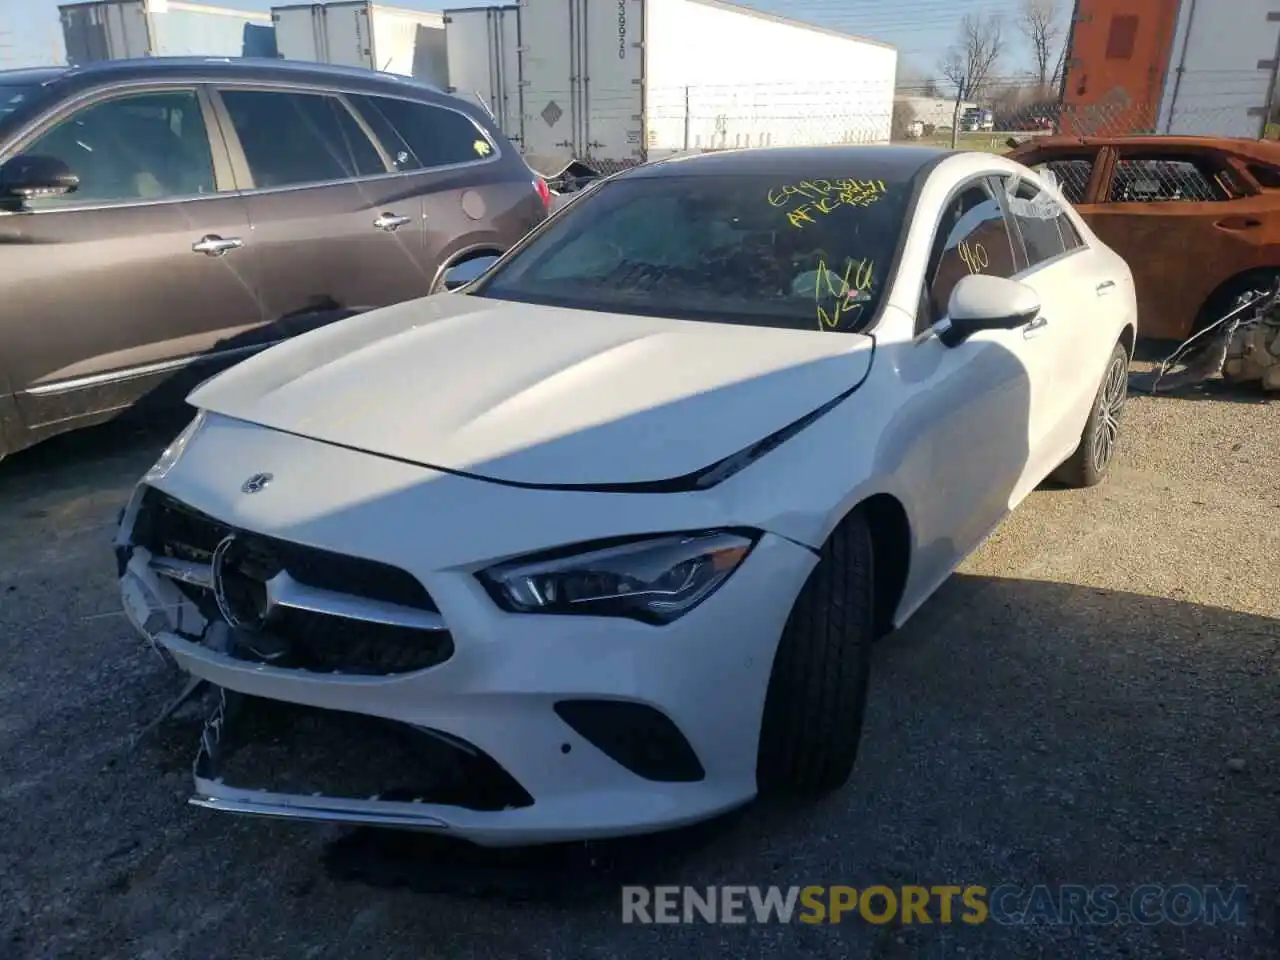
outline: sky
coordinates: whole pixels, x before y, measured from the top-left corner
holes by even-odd
[[[936,63],[955,39],[960,18],[966,13],[990,14],[996,12],[1012,19],[1023,0],[748,0],[747,5],[777,14],[893,44],[899,48],[900,61],[908,66],[907,74],[918,77],[936,73]],[[64,58],[57,0],[0,0],[0,69],[58,62]],[[1025,45],[1013,37],[1001,74],[1010,75],[1026,68],[1028,61]],[[417,0],[393,0],[387,5],[427,10],[484,4],[485,0],[459,0],[455,3]],[[265,11],[270,10],[271,0],[202,0],[205,4]],[[1069,0],[1058,0],[1065,13],[1070,5]]]

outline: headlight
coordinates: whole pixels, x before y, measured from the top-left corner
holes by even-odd
[[[688,612],[719,588],[740,565],[757,541],[758,533],[720,531],[707,533],[675,534],[593,549],[585,544],[571,555],[532,557],[496,566],[480,573],[481,580],[500,607],[512,612],[626,617],[656,624],[668,623]]]
[[[162,453],[157,461],[148,471],[144,478],[144,482],[150,482],[161,479],[165,476],[176,466],[187,446],[204,424],[206,416],[205,411],[199,410],[192,420]]]

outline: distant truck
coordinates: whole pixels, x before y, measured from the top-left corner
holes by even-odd
[[[269,14],[173,0],[95,0],[62,5],[59,9],[68,63],[77,66],[102,61],[175,56],[276,57],[275,35]]]
[[[816,143],[881,143],[890,141],[897,53],[893,46],[765,13],[722,0],[520,0],[517,4],[444,10],[451,87],[457,94],[481,101],[536,171],[558,172],[574,161],[605,170],[684,152],[740,147]]]
[[[275,28],[277,49],[281,58],[363,68],[411,77],[443,89],[449,81],[445,31],[442,13],[404,9],[364,0],[349,2],[295,4],[273,7],[270,16]]]
[[[962,113],[961,117],[960,130],[967,132],[994,131],[994,115],[992,111],[979,108],[969,108]]]

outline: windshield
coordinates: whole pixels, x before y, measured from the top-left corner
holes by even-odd
[[[626,178],[601,184],[576,201],[524,249],[482,279],[473,292],[478,296],[599,311],[817,331],[851,332],[864,328],[878,312],[902,226],[910,181],[842,179],[789,181],[781,177],[692,175]]]

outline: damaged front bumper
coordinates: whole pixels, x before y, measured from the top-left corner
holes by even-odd
[[[373,717],[245,696],[219,688],[215,690],[215,704],[204,726],[194,767],[195,792],[191,804],[220,811],[271,817],[424,830],[449,830],[450,818],[426,812],[431,804],[492,811],[528,807],[534,799],[487,755],[470,745],[435,731]],[[271,789],[258,785],[270,779]]]
[[[767,536],[731,582],[716,613],[700,609],[659,633],[643,623],[503,615],[465,572],[402,569],[233,528],[180,502],[165,487],[142,484],[126,511],[116,545],[124,609],[137,630],[191,676],[206,682],[216,701],[197,747],[192,804],[229,813],[440,832],[492,847],[624,836],[684,826],[739,807],[754,797],[757,716],[785,609],[764,617],[757,599],[806,574],[799,546]],[[727,685],[735,691],[709,707],[705,691]],[[455,480],[438,481],[446,505]],[[225,565],[220,589],[214,555]],[[252,583],[235,580],[248,569]],[[309,443],[273,438],[275,444]]]

